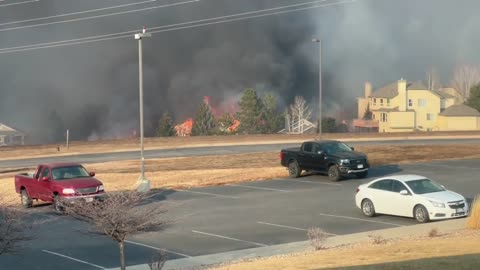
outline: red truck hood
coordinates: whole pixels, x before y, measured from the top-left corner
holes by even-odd
[[[74,178],[72,179],[55,181],[55,185],[62,188],[72,188],[77,189],[82,188],[95,187],[103,184],[102,183],[102,182],[94,178]]]

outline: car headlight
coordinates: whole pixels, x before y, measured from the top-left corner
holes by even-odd
[[[62,193],[65,194],[75,194],[75,190],[71,188],[66,188],[62,190]]]
[[[350,160],[348,159],[342,159],[340,160],[341,164],[350,164]]]
[[[104,187],[105,186],[102,185],[98,186],[98,191],[104,191]]]
[[[443,203],[436,202],[434,201],[430,201],[434,207],[443,208],[445,208],[445,204]]]

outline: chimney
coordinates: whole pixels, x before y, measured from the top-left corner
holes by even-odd
[[[365,98],[369,98],[372,94],[372,85],[371,83],[367,81],[366,83],[365,81]]]
[[[398,81],[398,88],[399,106],[399,111],[401,111],[403,112],[407,110],[407,81],[402,78],[402,79]]]

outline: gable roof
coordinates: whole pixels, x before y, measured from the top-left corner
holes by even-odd
[[[14,136],[15,135],[24,135],[24,133],[11,127],[6,125],[2,123],[0,123],[0,135]]]
[[[372,93],[371,97],[395,98],[398,94],[398,83],[396,82],[394,82],[383,87]]]
[[[480,117],[480,112],[474,108],[471,107],[464,104],[457,104],[459,105],[454,105],[449,107],[439,114],[441,115],[439,116],[456,117],[460,117],[471,116]]]
[[[371,97],[382,98],[394,98],[399,95],[398,94],[398,82],[393,82],[379,89],[373,93],[372,93]],[[428,89],[421,81],[416,81],[418,82],[407,82],[407,90],[418,90],[427,91],[441,98],[456,98],[445,91],[433,91]]]

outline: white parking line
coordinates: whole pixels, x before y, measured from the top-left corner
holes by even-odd
[[[253,242],[247,241],[239,239],[229,237],[220,235],[203,232],[192,230],[193,233],[201,234],[216,237],[230,240],[247,243],[259,246],[265,247],[269,246],[264,244]]]
[[[455,169],[465,169],[478,170],[478,168],[469,167],[463,166],[445,165],[441,164],[414,164],[417,166],[422,166],[438,168],[439,167]]]
[[[224,198],[237,199],[239,199],[239,197],[230,196],[217,194],[213,193],[201,192],[188,190],[176,189],[173,191],[184,192],[196,194],[199,194],[212,196]]]
[[[304,231],[309,231],[306,229],[300,228],[289,226],[277,224],[264,222],[256,222],[259,224],[268,225],[278,227],[291,229],[295,230]],[[328,233],[327,234],[334,236],[336,236],[336,234]]]
[[[46,253],[47,253],[61,257],[65,258],[78,262],[95,267],[100,269],[104,269],[106,270],[107,268],[94,264],[81,260],[68,256],[58,253],[46,250],[41,250]]]
[[[335,215],[321,213],[317,213],[318,215],[331,217],[347,219],[356,220],[373,223],[378,223],[382,224],[391,225],[399,227],[402,227],[406,225],[402,225],[393,223],[378,221],[365,219],[352,217]]]
[[[304,183],[321,184],[325,185],[338,186],[342,186],[341,184],[329,183],[315,181],[301,180],[285,179],[286,181],[290,181]]]
[[[258,187],[246,185],[239,185],[227,184],[227,186],[239,187],[255,189],[264,190],[274,191],[281,192],[289,192],[291,191],[278,189],[268,188]]]
[[[134,242],[129,240],[125,240],[126,243],[132,244],[149,248],[156,250],[162,251],[173,254],[188,258],[189,258],[193,257],[185,254],[175,252],[169,250],[156,247],[148,245],[142,243]]]

